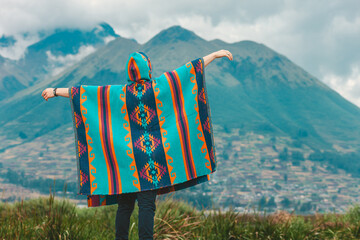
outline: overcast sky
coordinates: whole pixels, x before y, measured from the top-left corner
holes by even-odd
[[[218,38],[230,43],[245,40],[252,40],[264,44],[287,57],[343,95],[347,99],[360,106],[360,0],[252,0],[246,1],[240,0],[202,1],[186,0],[176,1],[158,0],[146,1],[134,0],[130,1],[114,0],[0,0],[0,35],[15,35],[18,40],[16,47],[9,49],[0,49],[0,55],[16,58],[21,56],[26,46],[38,40],[37,32],[43,30],[49,30],[59,27],[93,28],[98,22],[105,21],[113,27],[116,33],[124,37],[135,38],[138,42],[143,43],[147,41],[161,30],[174,25],[179,25],[193,31],[203,38],[209,40]],[[20,36],[22,32],[30,32],[26,39]]]

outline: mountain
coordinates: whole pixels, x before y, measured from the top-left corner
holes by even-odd
[[[14,37],[12,36],[7,36],[3,35],[0,39],[0,47],[8,47],[14,45],[14,44],[16,41]]]
[[[282,55],[262,44],[250,41],[243,41],[230,44],[219,40],[207,41],[201,38],[194,33],[178,26],[174,26],[159,33],[146,43],[142,45],[133,40],[119,37],[100,48],[60,74],[28,87],[9,98],[2,101],[0,124],[4,127],[0,128],[0,149],[4,149],[13,145],[28,141],[48,133],[52,130],[69,126],[71,119],[68,99],[61,98],[44,101],[39,94],[47,87],[68,87],[81,84],[94,85],[125,84],[125,65],[129,54],[134,51],[144,51],[151,58],[155,76],[159,76],[162,72],[172,70],[187,62],[219,49],[228,49],[233,53],[234,61],[216,60],[206,68],[206,80],[213,119],[213,123],[228,128],[237,128],[243,131],[254,131],[279,136],[289,136],[299,143],[318,149],[329,149],[337,145],[359,148],[360,136],[360,109],[346,100],[337,93]],[[52,42],[48,39],[29,48],[43,53]],[[70,53],[72,48],[68,47],[57,47],[58,51]]]
[[[70,66],[75,62],[92,52],[96,51],[96,49],[119,36],[114,31],[111,26],[106,23],[101,23],[91,30],[69,29],[55,29],[53,33],[38,32],[43,39],[27,47],[24,57],[16,61],[8,59],[6,64],[0,60],[0,100],[10,97],[15,93],[23,88],[9,88],[9,81],[11,81],[11,86],[18,86],[22,85],[24,88],[34,84],[42,80],[50,75],[55,75],[65,68]],[[16,40],[11,36],[3,36],[0,40],[1,46],[6,47],[13,45]],[[20,74],[23,76],[18,76],[19,72],[24,74]]]
[[[0,101],[3,99],[10,97],[17,92],[23,89],[24,89],[31,84],[32,84],[31,79],[27,72],[26,72],[13,61],[9,59],[0,56]]]
[[[301,138],[315,147],[326,148],[336,144],[355,145],[359,146],[358,141],[360,137],[360,109],[345,99],[337,93],[296,65],[284,56],[260,44],[249,41],[244,41],[233,44],[217,44],[218,48],[228,48],[235,56],[235,61],[216,61],[218,72],[211,77],[225,80],[215,83],[213,88],[209,87],[209,94],[218,95],[216,102],[217,106],[223,106],[223,108],[214,107],[214,116],[229,116],[221,123],[233,126],[242,126],[247,130],[257,130],[263,132],[288,135],[296,139]],[[236,108],[237,115],[233,116]]]

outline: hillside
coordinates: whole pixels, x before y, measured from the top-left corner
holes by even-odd
[[[158,201],[154,227],[154,239],[204,239],[208,240],[229,239],[233,240],[242,239],[325,239],[359,239],[360,207],[356,206],[349,208],[346,214],[341,215],[332,213],[304,216],[282,211],[269,215],[250,208],[246,213],[238,213],[231,210],[223,212],[212,209],[200,212],[186,203],[168,199],[164,201]],[[7,239],[90,239],[115,239],[115,224],[116,205],[101,207],[95,209],[79,208],[72,203],[63,199],[55,199],[51,194],[49,198],[42,198],[24,201],[13,204],[6,204],[0,203],[0,237]],[[129,234],[130,239],[138,239],[138,210],[137,205],[131,218]]]
[[[37,42],[27,47],[23,57],[17,60],[6,59],[0,56],[0,101],[10,97],[20,90],[38,83],[42,81],[43,79],[53,75],[67,67],[73,62],[82,58],[82,56],[94,51],[101,46],[105,45],[109,41],[119,37],[107,23],[102,23],[90,30],[68,29],[54,29],[54,31],[40,32],[38,34],[41,39]],[[16,40],[11,36],[5,37],[4,35],[0,40],[1,46],[10,46],[15,44]]]
[[[40,95],[46,87],[68,87],[83,84],[94,85],[125,84],[125,65],[129,54],[134,51],[144,51],[151,59],[156,77],[165,71],[174,69],[189,61],[219,49],[228,49],[234,54],[234,61],[216,60],[206,68],[206,80],[213,119],[215,139],[218,159],[218,169],[208,185],[202,185],[179,193],[183,198],[200,199],[196,204],[217,204],[225,207],[231,205],[237,206],[240,210],[265,198],[269,199],[274,198],[279,207],[285,208],[278,203],[288,200],[287,208],[297,210],[304,206],[310,212],[334,209],[343,212],[348,205],[354,202],[359,202],[359,163],[351,153],[360,150],[360,109],[348,101],[285,57],[262,44],[250,41],[243,41],[231,44],[219,40],[207,41],[188,30],[175,26],[160,32],[145,44],[139,44],[135,40],[118,37],[57,75],[48,77],[29,86],[20,84],[19,90],[0,102],[0,183],[3,188],[11,192],[34,190],[47,194],[49,183],[55,178],[60,183],[66,181],[73,187],[76,177],[76,170],[74,140],[70,110],[69,99],[63,98],[50,99],[47,103]],[[10,196],[6,193],[6,199],[22,196],[20,192]],[[339,151],[340,157],[336,154],[326,155],[327,151]],[[317,159],[310,156],[315,153],[320,153],[321,157]]]
[[[132,40],[126,39],[120,37],[106,45],[62,73],[33,86],[27,88],[12,97],[2,101],[0,123],[3,127],[0,131],[0,136],[7,140],[1,142],[0,148],[3,149],[11,145],[11,141],[16,139],[20,142],[29,141],[71,121],[69,106],[64,99],[52,99],[48,102],[43,101],[40,94],[45,87],[66,87],[82,84],[92,85],[125,84],[125,64],[129,54],[134,51],[145,51],[150,57],[154,67],[154,76],[159,76],[162,72],[174,69],[188,61],[205,55],[215,50],[223,48],[229,49],[234,54],[234,61],[222,60],[217,60],[206,69],[206,76],[213,118],[213,122],[231,128],[242,128],[247,131],[252,131],[296,138],[313,148],[330,148],[335,144],[351,148],[358,148],[360,140],[360,109],[283,56],[261,44],[249,41],[244,41],[232,44],[228,44],[218,40],[209,42],[199,37],[191,31],[176,26],[162,31],[146,43],[141,45]],[[24,132],[25,139],[19,139],[19,132]]]

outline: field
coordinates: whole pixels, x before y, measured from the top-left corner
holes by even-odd
[[[258,206],[260,202],[265,203],[262,207],[268,212],[273,212],[279,210],[294,211],[298,214],[311,214],[329,212],[344,213],[348,207],[354,204],[360,204],[360,176],[355,176],[347,171],[360,169],[353,165],[348,169],[344,169],[325,160],[321,161],[311,161],[309,156],[315,151],[306,145],[298,142],[288,137],[277,137],[267,134],[244,133],[239,129],[225,129],[218,125],[214,126],[217,157],[217,171],[212,175],[209,183],[197,185],[193,188],[179,191],[176,196],[192,203],[199,209],[203,207],[220,207],[224,209],[232,205],[238,213]],[[77,200],[78,204],[85,204],[84,198],[76,197],[77,186],[75,182],[77,178],[73,132],[71,126],[62,131],[56,130],[49,135],[40,137],[33,141],[11,148],[0,154],[0,201],[11,201],[32,198],[40,196],[47,196],[50,188],[56,179],[56,192],[63,192],[64,182],[68,184],[67,189],[68,197]],[[354,150],[340,145],[336,148],[344,154]],[[349,162],[360,162],[356,159],[340,159],[338,162],[344,165]],[[287,149],[287,160],[280,156]],[[61,134],[66,134],[66,139],[60,138]]]
[[[158,201],[155,219],[154,239],[268,239],[302,239],[360,239],[360,206],[356,205],[351,208],[344,214],[338,214],[330,213],[305,216],[297,215],[283,211],[270,214],[262,212],[248,212],[238,213],[230,209],[225,212],[210,209],[199,211],[185,203],[168,198],[162,201]],[[56,198],[51,193],[48,197],[29,200],[13,203],[0,203],[0,239],[115,239],[115,224],[116,205],[94,208],[80,208],[66,199]],[[138,239],[137,234],[138,229],[137,220],[138,212],[137,207],[131,217],[130,230],[130,239]]]

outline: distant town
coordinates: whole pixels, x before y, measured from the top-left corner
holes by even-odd
[[[242,132],[241,129],[228,129],[215,125],[215,142],[217,158],[217,171],[210,176],[210,182],[177,192],[173,196],[190,202],[199,208],[214,207],[224,209],[232,208],[240,212],[264,211],[270,213],[279,210],[283,210],[300,214],[312,214],[316,212],[344,212],[353,204],[360,203],[360,178],[333,166],[325,161],[314,161],[308,159],[315,151],[304,145],[295,143],[292,138]],[[57,196],[67,196],[80,205],[86,205],[86,197],[76,195],[76,166],[72,127],[70,126],[64,131],[56,130],[50,134],[37,138],[33,141],[11,148],[0,154],[0,193],[1,201],[17,201],[49,194],[49,191],[56,191]],[[57,133],[60,136],[69,136],[65,139],[56,138]],[[344,152],[351,150],[335,146]],[[66,182],[68,189],[63,189]]]

